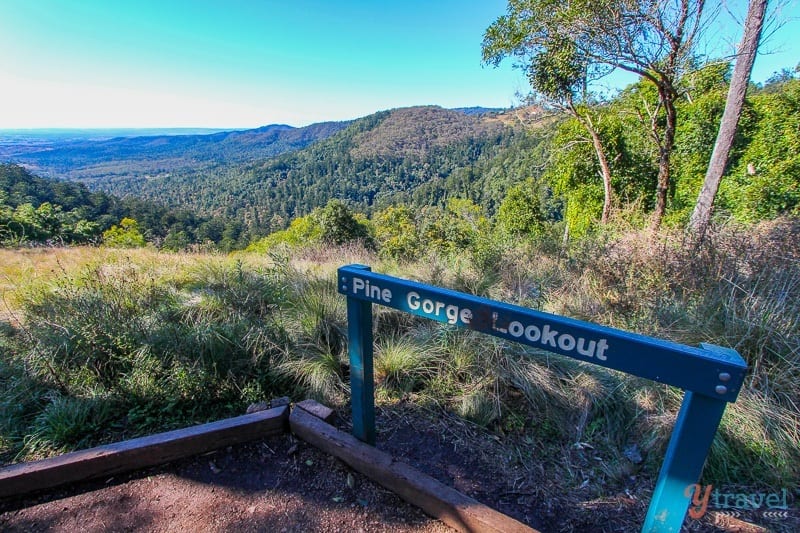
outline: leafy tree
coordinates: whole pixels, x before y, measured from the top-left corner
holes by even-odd
[[[776,217],[783,214],[800,214],[800,80],[792,80],[785,83],[781,91],[766,91],[752,96],[746,122],[740,129],[747,136],[742,142],[742,147],[732,160],[730,170],[720,185],[718,203],[720,208],[730,213],[738,220],[753,221]]]
[[[72,240],[75,242],[88,242],[99,234],[100,225],[95,222],[83,219],[76,221],[72,230]]]
[[[113,225],[110,229],[103,232],[103,243],[107,246],[117,248],[130,248],[143,247],[146,243],[144,237],[140,232],[137,220],[125,217],[120,221],[119,226]]]
[[[670,218],[680,225],[685,225],[696,202],[719,129],[718,125],[724,109],[730,74],[730,64],[726,62],[713,62],[685,76],[682,90],[686,96],[677,106],[680,119],[676,135],[676,143],[672,158],[674,191],[672,197]],[[743,139],[739,139],[738,144],[742,144]]]
[[[163,242],[161,246],[164,249],[172,251],[178,251],[186,249],[191,242],[189,237],[184,230],[170,230]]]
[[[330,200],[324,208],[320,211],[318,216],[322,232],[322,240],[329,243],[338,244],[359,240],[365,241],[369,240],[369,232],[365,224],[359,222],[350,209],[341,200]]]
[[[507,56],[512,55],[519,57],[525,62],[522,66],[526,69],[536,102],[568,113],[580,123],[588,134],[597,159],[603,184],[604,200],[600,223],[607,223],[612,203],[611,171],[607,155],[596,124],[597,116],[588,87],[590,82],[604,74],[582,55],[573,41],[551,31],[546,24],[532,28],[531,21],[544,20],[544,15],[553,8],[548,2],[527,2],[524,13],[519,10],[520,4],[510,2],[509,15],[498,19],[485,33],[483,44],[483,60],[496,66]],[[538,35],[539,39],[531,43],[529,31]]]
[[[532,179],[528,179],[524,183],[516,185],[510,190],[500,206],[497,216],[497,222],[500,227],[511,236],[536,236],[541,233],[546,222],[545,212],[542,206],[541,196],[538,184]]]
[[[0,208],[3,214],[0,218],[0,238],[5,245],[17,245],[23,242],[60,242],[65,244],[90,242],[122,218],[130,218],[137,221],[141,232],[155,240],[165,239],[169,233],[183,232],[183,236],[191,242],[204,242],[208,240],[217,243],[223,238],[224,220],[199,218],[187,210],[175,210],[150,202],[135,198],[118,199],[101,192],[90,192],[84,185],[42,178],[32,175],[25,168],[12,164],[0,164]],[[238,232],[237,237],[247,239],[249,234]],[[199,228],[205,225],[201,239]],[[241,246],[240,241],[234,241],[232,245]]]
[[[248,246],[246,251],[259,252],[264,253],[282,244],[291,247],[296,247],[321,242],[322,236],[322,228],[315,212],[315,214],[297,218],[292,221],[287,229],[274,232]]]
[[[582,79],[598,79],[618,68],[636,74],[649,81],[656,89],[657,101],[646,118],[658,151],[658,175],[653,226],[658,228],[665,213],[670,182],[670,157],[674,146],[677,118],[675,104],[679,94],[678,87],[682,74],[692,66],[693,49],[706,14],[704,0],[581,0],[565,3],[559,0],[509,0],[507,15],[499,18],[487,31],[484,42],[489,48],[488,57],[512,53],[517,56],[530,58],[532,69],[541,64],[546,70],[541,88],[549,88],[556,94],[567,94],[583,77],[575,74],[580,71],[590,73]]]
[[[406,205],[389,207],[375,214],[373,221],[375,228],[375,235],[380,255],[400,260],[412,260],[417,258],[421,251],[420,237],[417,226],[416,216],[413,210]]]
[[[434,207],[423,209],[420,224],[422,239],[431,249],[444,253],[450,253],[468,250],[472,246],[476,244],[481,234],[489,234],[491,225],[482,208],[470,200],[461,198],[451,198],[448,202],[446,208]]]
[[[764,87],[767,88],[770,86],[775,86],[791,80],[795,79],[796,74],[800,65],[797,66],[794,71],[788,68],[783,68],[779,71],[774,72],[764,83]]]

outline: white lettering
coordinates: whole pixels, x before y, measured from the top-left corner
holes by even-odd
[[[380,302],[388,304],[391,303],[392,295],[391,290],[387,288],[382,288],[376,285],[370,284],[369,280],[365,280],[355,277],[353,279],[352,293],[356,295],[360,293],[365,297]]]
[[[589,341],[589,347],[587,350],[584,345],[586,341],[584,338],[580,337],[577,343],[577,352],[580,354],[590,358],[594,356],[595,347],[596,343],[595,341]]]
[[[550,326],[546,324],[543,328],[541,338],[541,344],[548,344],[555,349],[556,346],[556,336],[558,335],[558,331],[550,329]]]
[[[363,280],[359,278],[354,278],[353,281],[353,294],[357,294],[359,290],[363,290],[365,286],[364,280]]]
[[[570,351],[574,349],[576,345],[576,341],[575,338],[568,334],[562,334],[558,339],[558,344],[559,348],[566,351]]]
[[[601,361],[606,361],[607,357],[605,354],[609,347],[607,339],[589,340],[566,333],[560,333],[548,324],[540,326],[532,324],[526,324],[522,321],[514,320],[506,323],[506,327],[498,326],[505,322],[499,312],[492,312],[491,332],[503,336],[509,336],[522,342],[537,343],[544,346],[544,349],[554,348],[564,352],[576,352],[580,355],[589,358],[596,358]]]
[[[421,310],[424,314],[432,315],[437,318],[441,318],[451,325],[457,324],[459,320],[465,325],[470,324],[473,317],[471,309],[467,308],[460,308],[455,305],[450,305],[444,302],[427,299],[423,299],[416,291],[411,291],[407,294],[406,299],[408,306],[411,311],[417,311]]]
[[[505,328],[502,328],[497,326],[498,313],[494,312],[492,314],[492,329],[501,333],[506,333],[509,331]]]
[[[541,331],[537,326],[533,325],[529,325],[529,326],[525,328],[525,333],[524,331],[525,336],[529,341],[534,342],[538,341],[541,336]]]
[[[604,339],[600,339],[597,343],[597,349],[596,356],[598,360],[604,361],[608,358],[603,354],[608,347],[607,341]]]

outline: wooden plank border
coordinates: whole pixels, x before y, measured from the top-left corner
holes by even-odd
[[[284,432],[287,428],[289,410],[287,405],[267,410],[218,421],[73,452],[39,461],[15,464],[0,470],[0,498],[23,495],[37,490],[48,489],[61,485],[120,473],[157,465],[198,454]]]
[[[534,529],[467,496],[404,463],[395,461],[392,456],[360,441],[355,437],[332,426],[303,409],[293,409],[289,421],[291,431],[303,440],[328,453],[337,457],[357,471],[397,494],[402,498],[459,531],[474,533],[537,533]]]

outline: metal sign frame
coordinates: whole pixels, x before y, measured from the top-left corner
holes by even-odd
[[[642,530],[650,532],[679,531],[692,496],[685,493],[686,487],[698,482],[707,455],[728,402],[734,402],[742,386],[747,368],[746,363],[736,351],[707,344],[695,348],[454,291],[372,272],[369,266],[347,265],[338,269],[338,291],[347,297],[348,343],[350,366],[354,436],[367,443],[375,445],[372,304],[377,304],[436,321],[466,328],[683,389],[685,393]]]

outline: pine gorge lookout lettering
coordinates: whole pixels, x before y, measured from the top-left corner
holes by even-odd
[[[442,301],[433,297],[425,297],[413,289],[397,297],[403,301],[394,302],[396,292],[359,277],[353,277],[349,286],[342,280],[341,289],[345,294],[363,298],[375,303],[402,310],[406,310],[414,314],[449,324],[484,331],[484,325],[476,323],[473,328],[473,320],[484,320],[487,315],[485,311],[476,313],[472,308]],[[595,358],[601,361],[607,361],[606,351],[609,347],[608,340],[604,338],[588,339],[581,336],[576,337],[568,333],[561,333],[550,324],[542,320],[534,322],[508,319],[498,311],[491,311],[491,324],[489,333],[543,349],[558,349],[559,353],[574,353],[589,359]]]

